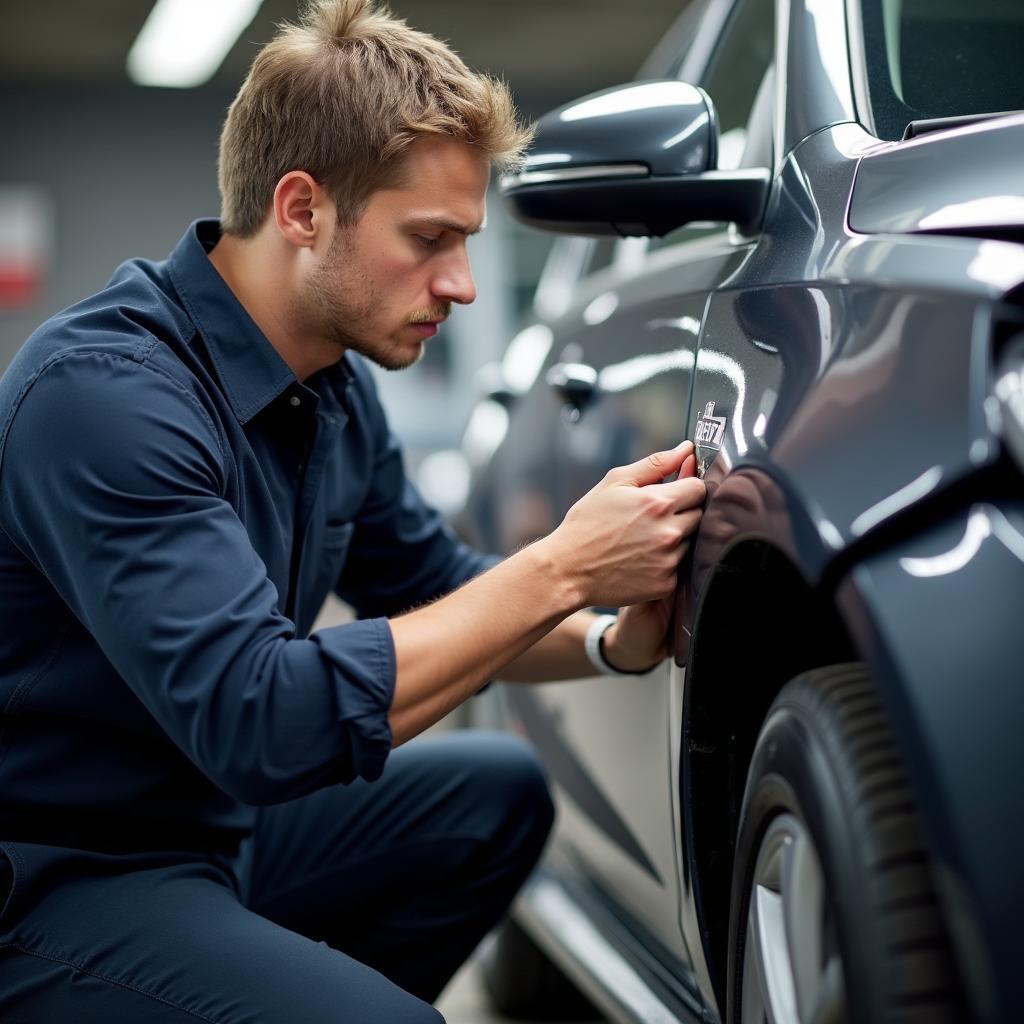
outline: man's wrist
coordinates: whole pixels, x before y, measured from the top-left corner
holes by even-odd
[[[572,569],[572,560],[563,556],[556,531],[532,543],[519,553],[533,557],[547,587],[554,587],[557,603],[564,608],[566,616],[586,607],[588,603],[584,591],[583,583],[580,573]]]
[[[600,672],[607,675],[645,675],[654,669],[664,659],[659,659],[652,664],[635,665],[631,659],[609,642],[609,638],[615,635],[618,625],[616,616],[607,615],[597,617],[589,626],[585,641],[585,651],[592,665]],[[609,657],[609,648],[612,652]]]
[[[602,648],[605,659],[618,668],[631,674],[645,674],[653,670],[665,660],[666,655],[663,653],[652,662],[649,651],[645,651],[642,655],[637,655],[632,652],[625,650],[619,641],[619,622],[617,618],[615,622],[604,635]]]

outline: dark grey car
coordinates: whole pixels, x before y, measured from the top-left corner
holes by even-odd
[[[568,506],[610,467],[693,437],[710,493],[704,519],[679,581],[671,663],[651,676],[500,690],[501,719],[530,736],[543,754],[559,794],[561,816],[547,861],[516,907],[517,923],[615,1020],[764,1022],[1018,1020],[1024,1012],[1024,827],[1024,486],[1024,113],[1024,5],[1017,0],[742,0],[695,3],[635,83],[572,103],[543,119],[527,168],[503,185],[511,210],[530,225],[583,237],[559,240],[540,297],[543,316],[526,331],[535,381],[495,395],[512,411],[472,497],[477,541],[509,549],[554,527]],[[491,967],[496,992],[521,962],[506,936]]]

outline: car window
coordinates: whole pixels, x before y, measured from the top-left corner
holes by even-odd
[[[763,0],[741,0],[733,11],[713,56],[703,85],[715,105],[719,123],[719,154],[718,165],[721,170],[738,168],[743,151],[749,117],[762,80],[773,59],[774,45],[774,3]]]
[[[909,121],[1024,109],[1024,60],[1020,59],[1024,38],[1024,2],[1017,0],[862,0],[862,22],[869,102],[876,135],[893,140],[901,138]]]
[[[766,0],[739,0],[727,21],[702,83],[715,106],[719,124],[718,169],[729,170],[739,167],[744,154],[750,117],[758,91],[773,60],[774,48],[774,18],[775,4]],[[721,230],[721,224],[696,223],[684,226],[659,239],[652,239],[649,249],[654,250],[699,238]],[[771,118],[770,104],[764,114]]]

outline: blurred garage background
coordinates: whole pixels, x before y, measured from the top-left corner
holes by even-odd
[[[131,257],[164,258],[193,219],[217,213],[216,152],[222,118],[258,47],[268,40],[279,22],[296,19],[301,0],[174,0],[194,18],[159,50],[135,60],[129,58],[145,24],[157,19],[153,0],[0,0],[0,373],[35,327],[50,315],[101,288],[119,263]],[[484,3],[477,0],[396,0],[391,9],[414,26],[447,40],[471,66],[505,78],[525,115],[533,117],[584,93],[633,78],[646,55],[684,8],[686,0],[647,0],[637,5],[615,0],[519,0],[515,3]],[[437,458],[423,466],[429,454],[457,448],[468,414],[480,391],[480,368],[498,359],[525,318],[550,240],[512,224],[492,194],[487,230],[470,243],[480,298],[472,308],[458,308],[418,365],[400,374],[379,374],[383,398],[420,482],[435,500],[458,499],[459,466]],[[487,1020],[473,967],[463,971],[440,1003],[451,1024]],[[195,56],[195,42],[221,34],[223,46],[208,55],[206,68],[176,69],[174,57]],[[162,73],[191,75],[194,83],[171,85],[143,82]],[[224,14],[220,30],[206,19]]]
[[[129,67],[129,55],[154,7],[152,0],[0,0],[0,371],[38,322],[103,286],[116,264],[133,256],[163,258],[191,220],[218,212],[215,166],[218,136],[225,110],[258,47],[271,37],[276,23],[297,18],[299,0],[179,0],[201,19],[237,6],[236,22],[225,24],[225,47],[210,55],[207,81],[189,86],[141,85],[132,77],[156,77],[162,58],[151,55]],[[516,3],[483,3],[472,0],[400,0],[391,7],[411,24],[447,40],[470,65],[505,78],[524,113],[532,117],[591,90],[629,80],[686,0],[651,0],[627,6],[616,0],[523,0]],[[549,243],[545,237],[512,225],[492,196],[488,230],[471,243],[480,298],[473,307],[458,310],[417,367],[405,373],[384,375],[382,387],[396,427],[417,465],[425,453],[455,445],[474,397],[474,378],[482,365],[499,357],[528,304]],[[194,41],[217,36],[217,27],[197,20],[166,47],[171,57],[194,51]]]

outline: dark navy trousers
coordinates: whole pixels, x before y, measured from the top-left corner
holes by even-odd
[[[257,830],[232,861],[181,855],[125,858],[3,843],[6,902],[0,915],[0,1024],[327,1024],[435,1024],[443,1018],[429,1003],[505,910],[539,856],[554,815],[544,775],[528,746],[504,734],[456,733],[407,744],[392,753],[381,779],[321,790],[297,801],[262,809]]]

